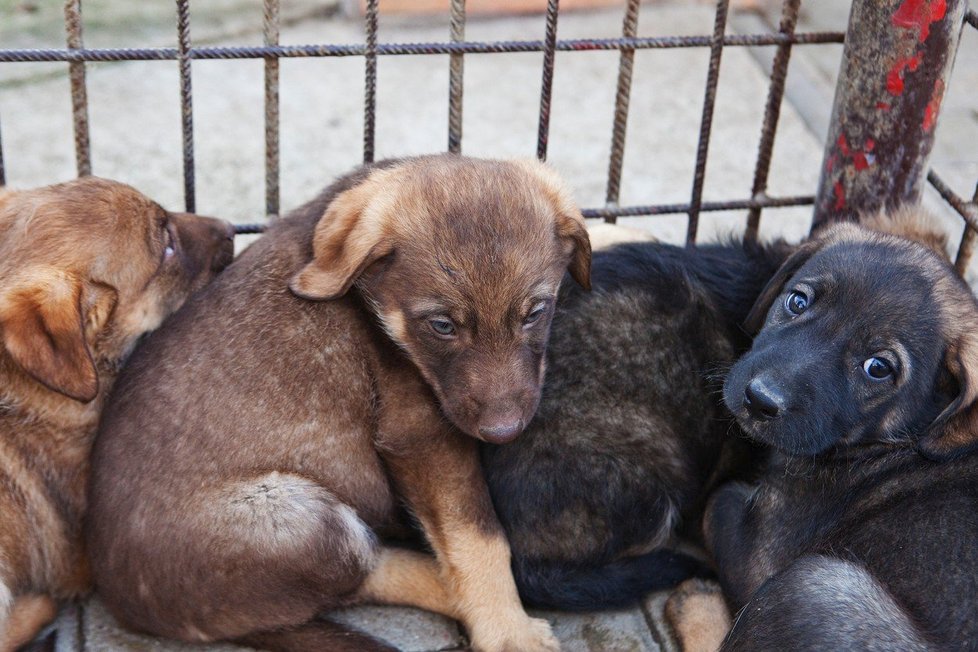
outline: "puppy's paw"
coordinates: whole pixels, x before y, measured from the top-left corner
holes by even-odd
[[[481,631],[473,631],[472,638],[472,648],[477,652],[559,652],[560,648],[559,642],[553,634],[549,623],[543,619],[524,617],[518,621],[508,624],[505,630],[498,627]]]

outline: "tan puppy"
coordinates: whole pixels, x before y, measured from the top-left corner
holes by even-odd
[[[9,652],[27,641],[56,614],[56,601],[83,594],[91,585],[81,537],[91,445],[103,401],[120,366],[141,335],[157,327],[169,313],[231,261],[233,229],[223,221],[186,214],[170,214],[132,188],[119,183],[91,177],[31,191],[0,190],[0,516],[0,652]]]
[[[540,162],[499,162],[444,155],[379,163],[345,176],[273,228],[139,350],[124,373],[108,407],[94,455],[91,538],[96,586],[111,611],[127,626],[188,641],[231,639],[280,651],[390,649],[378,641],[316,618],[330,608],[360,602],[405,603],[462,619],[477,650],[527,652],[557,649],[548,625],[523,612],[511,574],[509,547],[495,515],[479,465],[476,441],[505,442],[519,435],[536,411],[543,377],[544,355],[558,287],[567,269],[580,284],[589,284],[590,248],[583,219],[554,173]],[[438,558],[379,544],[377,536],[393,535],[411,524],[402,507],[407,506]]]

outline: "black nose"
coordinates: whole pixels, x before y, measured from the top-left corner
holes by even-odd
[[[756,377],[746,386],[743,404],[753,418],[763,421],[767,421],[776,418],[783,408],[784,400],[780,393]]]

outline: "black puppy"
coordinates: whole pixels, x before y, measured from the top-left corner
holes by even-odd
[[[748,327],[762,327],[750,351],[735,364],[724,385],[724,400],[748,435],[779,451],[760,484],[738,483],[725,486],[710,498],[704,533],[718,565],[721,582],[734,609],[745,605],[723,647],[728,650],[940,650],[978,648],[978,427],[978,306],[968,286],[956,276],[946,259],[918,242],[842,224],[800,248],[774,277],[748,319]],[[912,214],[895,217],[890,230],[905,231]]]
[[[706,493],[721,466],[741,453],[722,452],[726,440],[732,449],[739,445],[726,435],[732,421],[719,404],[719,377],[750,343],[739,327],[761,290],[793,248],[786,244],[727,243],[688,249],[655,243],[629,243],[594,253],[592,261],[592,293],[579,292],[566,282],[554,319],[547,359],[547,377],[538,413],[521,438],[504,446],[482,446],[483,466],[495,507],[511,545],[515,578],[523,601],[536,606],[580,610],[618,606],[634,602],[650,590],[668,587],[704,569],[698,561],[673,550],[678,530],[698,534]]]

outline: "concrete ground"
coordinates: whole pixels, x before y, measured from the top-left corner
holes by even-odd
[[[87,66],[94,173],[131,183],[172,209],[183,205],[177,64],[173,62],[128,62]],[[622,205],[689,201],[708,56],[704,48],[637,52],[621,197]],[[198,210],[240,222],[261,221],[264,210],[263,90],[261,61],[195,62],[193,66]],[[298,206],[332,178],[360,162],[363,118],[363,60],[351,58],[283,60],[281,76],[282,203],[285,210]],[[0,127],[9,185],[28,187],[73,178],[75,171],[66,64],[0,64]],[[618,53],[557,53],[549,161],[566,176],[583,207],[602,207],[609,154]],[[467,55],[466,62],[463,152],[479,156],[532,156],[535,150],[541,54]],[[748,197],[766,93],[771,48],[724,50],[704,197],[707,201]],[[772,195],[810,194],[816,186],[841,45],[795,47],[768,188]],[[448,57],[382,57],[378,65],[377,157],[444,150],[447,140]],[[978,175],[978,33],[967,29],[955,74],[944,104],[932,163],[959,193],[970,198]],[[599,614],[546,613],[567,651],[672,650],[675,646],[661,617],[663,593],[632,609]],[[92,46],[173,45],[172,4],[166,1],[85,0],[86,42]],[[410,651],[449,650],[465,647],[465,639],[455,622],[415,610],[373,607],[346,611],[336,616]],[[57,623],[59,652],[148,650],[172,652],[203,648],[158,641],[121,631],[95,600],[66,608]],[[259,44],[262,15],[259,0],[193,3],[195,43]],[[362,23],[329,10],[329,2],[285,1],[282,43],[355,43],[363,40]],[[0,47],[61,47],[59,3],[0,0]],[[710,34],[713,8],[696,0],[659,1],[642,6],[639,35]],[[470,40],[539,39],[545,33],[543,16],[470,19],[466,33]],[[379,39],[389,42],[448,40],[448,17],[412,18],[383,16]],[[560,38],[618,36],[621,29],[621,10],[561,14]],[[846,0],[804,2],[800,30],[842,29],[850,3]],[[809,230],[810,208],[765,210],[761,235],[799,238]],[[729,31],[756,32],[777,24],[777,4],[761,0],[759,13],[733,12]],[[667,241],[680,242],[685,234],[685,216],[622,219]],[[703,240],[743,229],[744,211],[704,215],[701,229]],[[958,235],[961,221],[928,191],[925,200]]]

